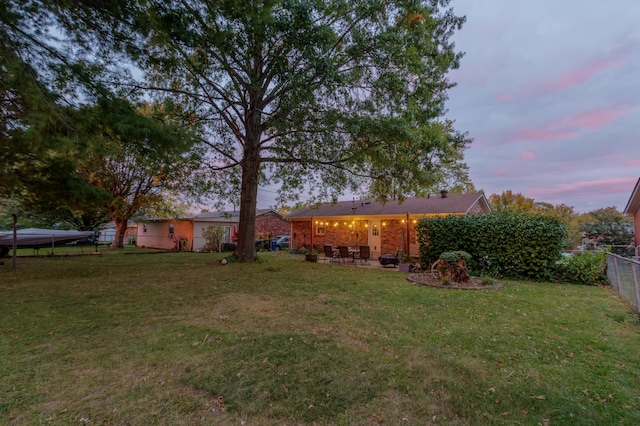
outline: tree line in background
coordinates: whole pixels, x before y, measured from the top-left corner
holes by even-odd
[[[580,247],[589,249],[594,246],[603,246],[618,245],[627,246],[633,243],[633,219],[625,216],[614,207],[604,207],[585,213],[576,213],[573,208],[564,204],[554,205],[544,202],[538,202],[521,194],[509,190],[489,196],[489,202],[493,213],[501,213],[508,212],[526,215],[538,215],[555,219],[564,224],[568,235],[566,250],[574,250]]]

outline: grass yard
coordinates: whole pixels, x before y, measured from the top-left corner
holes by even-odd
[[[0,272],[0,424],[257,425],[331,424],[342,425],[640,425],[640,325],[625,303],[609,288],[527,282],[504,281],[502,290],[478,292],[436,289],[409,283],[403,273],[302,262],[303,257],[279,253],[261,253],[261,263],[219,265],[220,255],[185,253],[130,255],[104,250],[101,256],[18,258],[18,270],[11,269],[11,259],[4,259]]]

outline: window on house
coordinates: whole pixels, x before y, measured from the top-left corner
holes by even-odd
[[[371,232],[372,236],[379,236],[380,234],[380,230],[377,224],[373,224],[373,226]]]
[[[325,235],[325,229],[326,224],[322,222],[317,222],[316,225],[316,235]]]
[[[174,232],[174,224],[169,224],[169,232],[170,236],[173,236]]]

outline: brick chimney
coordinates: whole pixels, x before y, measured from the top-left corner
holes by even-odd
[[[446,190],[442,190],[440,191],[441,197],[442,198],[447,198],[448,191]]]

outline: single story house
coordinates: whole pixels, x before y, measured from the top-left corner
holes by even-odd
[[[634,221],[634,245],[636,248],[636,257],[640,257],[640,178],[639,178],[634,188],[626,206],[623,212],[624,215],[628,216],[632,216]]]
[[[223,243],[234,243],[237,237],[239,218],[239,212],[204,212],[192,217],[176,219],[155,219],[139,220],[136,239],[137,245],[153,248],[172,250],[178,249],[185,251],[202,251],[207,243],[202,233],[208,226],[219,226],[224,230]],[[257,211],[256,218],[256,238],[266,238],[277,235],[286,235],[290,228],[289,222],[285,219],[281,213],[271,209],[262,209]]]
[[[191,251],[192,247],[194,226],[193,225],[193,218],[179,218],[177,219],[149,219],[139,220],[136,235],[136,245],[139,247],[156,248],[158,249]]]
[[[333,203],[326,203],[310,208],[306,208],[292,213],[286,217],[291,223],[292,249],[310,245],[321,251],[324,244],[331,244],[335,247],[341,245],[356,247],[360,245],[369,245],[372,258],[387,253],[394,254],[399,248],[406,252],[408,246],[410,255],[417,256],[419,248],[416,239],[415,225],[419,219],[440,216],[490,213],[491,209],[484,193],[450,194],[443,190],[440,195],[408,198],[401,203],[396,200],[390,200],[383,204],[374,200],[344,201]]]

